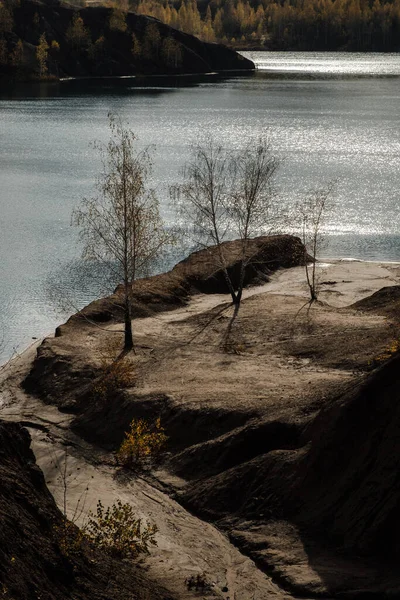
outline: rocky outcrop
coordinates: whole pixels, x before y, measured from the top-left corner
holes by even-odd
[[[136,281],[134,287],[134,305],[133,318],[138,318],[173,309],[186,303],[191,296],[198,293],[215,294],[228,294],[229,292],[220,264],[217,248],[213,246],[193,253],[179,263],[169,272]],[[278,269],[296,266],[304,263],[304,246],[298,237],[287,235],[278,235],[274,236],[260,236],[249,241],[246,256],[249,261],[245,271],[245,286],[268,282],[270,275]],[[118,286],[113,296],[93,302],[57,330],[56,335],[63,335],[71,325],[81,324],[84,319],[104,322],[112,320],[123,320],[122,309],[117,308],[122,289]],[[242,254],[241,242],[236,240],[223,243],[223,247],[227,270],[235,288],[238,284]]]
[[[68,556],[61,550],[57,539],[56,530],[63,518],[45,484],[42,472],[36,465],[34,455],[30,448],[30,437],[28,431],[17,424],[0,421],[0,596],[6,600],[30,600],[34,598],[42,598],[48,600],[64,600],[68,598],[75,600],[106,600],[110,598],[117,600],[153,598],[157,600],[174,600],[164,591],[145,579],[136,568],[121,562],[116,563],[99,552],[82,549]]]
[[[173,29],[153,18],[131,13],[124,14],[110,8],[94,7],[79,10],[56,1],[22,0],[14,10],[14,25],[11,31],[3,33],[10,59],[0,69],[9,74],[16,74],[20,76],[40,75],[40,65],[35,53],[43,33],[49,46],[41,70],[48,76],[60,77],[149,75],[162,74],[205,73],[232,70],[251,70],[255,68],[252,62],[224,46],[203,42],[195,37]],[[20,39],[23,43],[23,53],[18,52],[17,43]]]

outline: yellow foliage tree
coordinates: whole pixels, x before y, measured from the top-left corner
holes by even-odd
[[[48,70],[47,63],[49,46],[46,39],[44,32],[39,39],[39,43],[36,49],[36,56],[39,66],[39,71],[40,77],[44,77]]]
[[[146,58],[150,60],[154,60],[159,58],[159,54],[161,45],[161,38],[158,27],[155,23],[151,23],[146,26],[143,47],[143,52]]]
[[[13,17],[11,12],[2,0],[0,0],[0,34],[5,33],[11,32],[13,27]]]
[[[13,66],[18,68],[22,65],[23,61],[23,56],[24,50],[23,43],[21,39],[19,39],[12,52],[10,57],[10,61]]]
[[[182,53],[180,45],[173,38],[169,36],[164,39],[162,46],[162,55],[165,62],[168,66],[172,67],[177,68],[181,65],[182,61]]]
[[[157,525],[153,525],[148,522],[143,526],[141,519],[135,516],[132,506],[126,503],[124,504],[119,500],[106,510],[99,499],[97,506],[96,514],[90,513],[88,522],[84,529],[84,534],[89,541],[97,548],[101,548],[109,554],[121,559],[126,558],[136,558],[140,553],[149,554],[149,546],[158,546],[154,537],[158,530]]]
[[[142,50],[141,45],[139,40],[135,34],[132,34],[132,53],[134,57],[136,59],[140,57]]]
[[[4,39],[0,39],[0,65],[6,65],[8,61],[8,50],[7,43]]]
[[[83,19],[80,16],[78,12],[74,17],[66,32],[66,40],[75,51],[81,50],[85,48],[89,45],[90,41],[90,37],[88,31],[84,25]]]
[[[130,425],[130,429],[125,434],[125,438],[120,447],[117,453],[117,459],[119,463],[127,467],[142,466],[145,460],[151,458],[157,457],[168,439],[162,426],[159,417],[152,426],[146,419],[140,418],[138,419],[133,419]]]
[[[126,13],[121,9],[116,7],[112,10],[109,21],[109,25],[110,29],[116,31],[125,32],[127,29],[126,17]]]

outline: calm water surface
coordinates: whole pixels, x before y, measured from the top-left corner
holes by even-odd
[[[52,330],[61,317],[54,309],[47,289],[57,280],[67,296],[70,287],[76,288],[77,303],[83,304],[93,298],[92,290],[86,289],[79,267],[79,249],[70,222],[71,210],[85,194],[90,194],[94,179],[99,170],[99,160],[89,143],[94,140],[107,141],[107,113],[111,110],[128,120],[143,146],[150,144],[155,146],[153,184],[157,189],[166,219],[173,223],[174,217],[167,203],[169,185],[175,182],[188,154],[188,145],[212,132],[226,148],[237,148],[246,140],[267,131],[276,154],[283,160],[277,183],[279,202],[288,206],[305,195],[309,189],[337,179],[337,209],[328,223],[329,245],[325,254],[337,257],[351,257],[369,260],[400,260],[399,194],[400,182],[400,55],[390,54],[246,53],[259,67],[256,73],[242,76],[183,78],[178,79],[65,81],[58,85],[27,85],[0,91],[0,335],[4,340],[0,361],[27,345],[33,336],[40,336]],[[75,265],[75,278],[65,274]]]

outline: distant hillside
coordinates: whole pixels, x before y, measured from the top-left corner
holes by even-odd
[[[0,0],[0,75],[22,79],[36,77],[40,78],[74,76],[109,76],[194,73],[229,70],[246,70],[255,68],[253,63],[227,48],[216,44],[208,44],[161,23],[155,19],[117,9],[95,6],[81,10],[50,0],[46,2],[27,0]]]

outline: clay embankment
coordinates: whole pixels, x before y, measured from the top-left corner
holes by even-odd
[[[366,590],[381,597],[397,590],[397,573],[391,560],[397,555],[396,530],[392,525],[398,496],[396,439],[398,380],[396,360],[369,374],[396,334],[394,294],[390,294],[390,310],[379,296],[360,305],[348,306],[398,279],[397,268],[357,263],[337,263],[321,269],[322,304],[314,305],[309,313],[303,309],[306,291],[300,268],[278,272],[266,286],[249,289],[235,321],[225,295],[195,296],[188,302],[192,287],[184,278],[168,276],[177,294],[149,296],[155,315],[134,320],[137,354],[131,357],[134,384],[101,404],[90,393],[90,385],[100,373],[105,354],[116,356],[123,337],[114,303],[108,300],[93,304],[85,314],[97,320],[95,326],[76,316],[60,330],[61,335],[42,344],[27,383],[30,389],[67,410],[73,410],[72,427],[76,433],[106,449],[98,451],[95,471],[111,469],[108,450],[117,447],[132,416],[160,416],[170,438],[168,452],[151,481],[166,490],[193,511],[217,522],[244,551],[253,557],[271,579],[261,580],[249,566],[232,572],[226,549],[219,554],[229,579],[243,582],[234,592],[238,600],[300,595],[304,597],[360,597]],[[217,555],[210,552],[216,538],[200,528],[191,537],[182,534],[186,517],[181,512],[170,565],[175,564],[180,542],[194,555],[199,547],[209,578],[217,582],[218,597],[227,597],[223,587]],[[77,446],[86,447],[70,430],[71,416],[66,415],[63,427]],[[130,482],[124,493],[139,497],[138,482]],[[180,509],[175,503],[168,526],[173,527]],[[165,529],[161,560],[166,558],[168,534]],[[182,306],[174,311],[157,311],[173,304]],[[385,545],[388,530],[394,533],[390,546]],[[143,281],[142,299],[152,284]],[[165,501],[159,496],[151,507]],[[194,567],[186,557],[185,569]],[[246,591],[252,578],[251,596]]]

